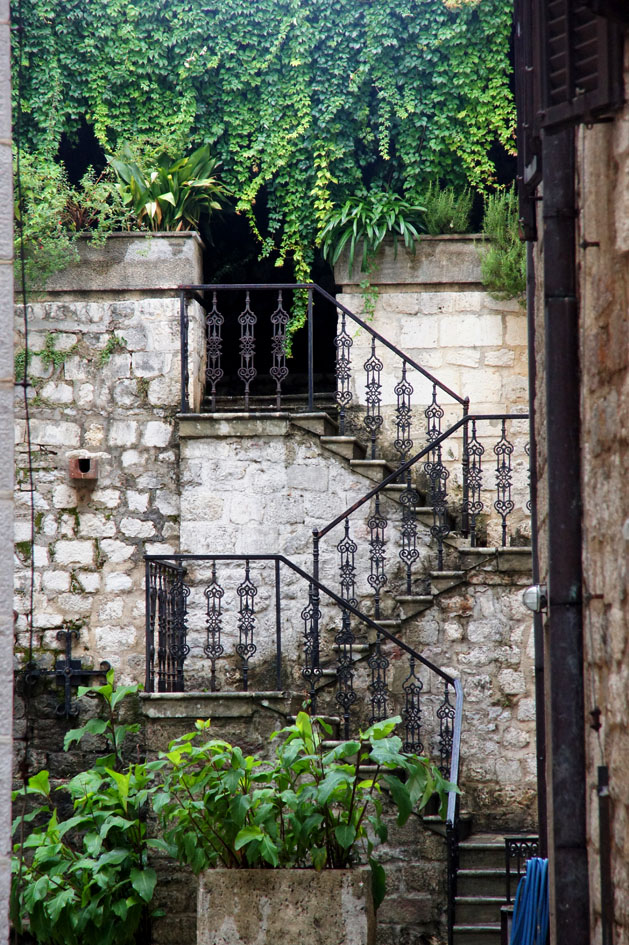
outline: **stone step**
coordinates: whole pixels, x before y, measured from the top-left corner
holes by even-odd
[[[322,445],[332,452],[350,461],[350,465],[353,466],[355,462],[361,461],[365,453],[364,448],[360,443],[357,438],[350,436],[329,436],[321,436],[320,441]]]
[[[306,413],[297,413],[291,416],[291,422],[298,427],[304,429],[321,437],[325,436],[329,437],[335,435],[338,429],[338,423],[327,412],[321,411]]]
[[[466,568],[472,568],[484,565],[488,566],[492,562],[502,570],[521,572],[530,571],[532,566],[532,549],[526,546],[518,547],[472,547],[461,542],[458,547],[461,564]]]
[[[457,925],[478,926],[493,924],[500,921],[500,911],[505,902],[505,898],[495,897],[457,897],[455,903],[455,913]]]
[[[459,869],[457,876],[457,895],[464,897],[483,897],[496,898],[501,897],[505,900],[506,880],[506,874],[504,869],[490,869]]]
[[[460,924],[456,924],[453,928],[453,945],[500,945],[501,940],[500,925],[494,923],[480,926],[473,925],[469,926]]]
[[[426,610],[432,605],[434,598],[431,593],[426,595],[402,595],[394,597],[396,601],[400,606],[401,613],[403,619],[409,619]]]
[[[396,468],[384,460],[352,459],[350,462],[350,467],[378,484]]]
[[[494,869],[504,869],[505,861],[505,851],[504,840],[503,836],[497,836],[493,839],[481,839],[477,834],[459,844],[459,868],[464,869],[481,868]]]
[[[429,575],[433,592],[440,593],[460,584],[465,580],[466,572],[461,570],[453,571],[445,571],[430,571]]]

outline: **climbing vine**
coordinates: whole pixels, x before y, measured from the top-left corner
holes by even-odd
[[[331,210],[361,188],[390,188],[412,199],[432,180],[487,191],[496,178],[491,151],[496,142],[509,151],[513,149],[513,102],[509,87],[510,0],[319,0],[177,0],[32,0],[23,6],[19,34],[23,57],[23,144],[33,151],[55,156],[62,135],[75,136],[83,118],[92,126],[101,145],[111,151],[129,140],[151,149],[178,153],[207,142],[222,164],[222,178],[236,196],[235,209],[247,216],[260,239],[263,255],[276,254],[277,266],[291,259],[298,279],[307,277],[315,246]]]

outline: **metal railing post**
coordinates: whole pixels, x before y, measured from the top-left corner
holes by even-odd
[[[180,290],[180,347],[181,369],[181,412],[185,413],[189,412],[189,404],[188,385],[189,381],[188,360],[188,319],[185,295],[185,291]]]
[[[308,288],[308,301],[307,314],[308,336],[308,407],[309,411],[313,411],[314,407],[314,335],[313,312],[313,292],[312,288]]]
[[[468,444],[468,423],[466,422],[463,427],[462,460],[462,533],[465,538],[469,537],[469,467]],[[463,418],[467,418],[469,414],[469,398],[466,398],[463,407]]]
[[[278,692],[282,690],[282,647],[281,624],[281,614],[280,561],[276,557],[275,562],[275,596],[276,618],[276,683]]]

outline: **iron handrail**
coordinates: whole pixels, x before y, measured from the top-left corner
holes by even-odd
[[[315,283],[201,283],[199,284],[184,284],[177,286],[182,298],[186,295],[193,297],[204,309],[206,306],[201,293],[207,291],[239,290],[243,291],[306,290],[309,294],[308,329],[308,365],[309,389],[308,408],[313,409],[313,328],[312,293],[316,293],[336,307],[373,338],[386,347],[404,362],[421,374],[434,385],[464,407],[469,406],[469,398],[459,395],[389,341],[332,295]],[[188,379],[184,362],[184,355],[187,363],[187,319],[182,309],[181,315],[182,381],[182,412],[188,412],[187,383]],[[183,386],[185,379],[185,390]]]
[[[455,713],[453,726],[449,781],[457,789],[458,782],[463,705],[463,690],[460,680],[442,670],[368,616],[282,554],[206,554],[198,555],[181,553],[163,555],[145,554],[144,558],[147,570],[151,562],[156,562],[178,571],[183,570],[185,562],[202,561],[269,561],[274,562],[277,574],[280,564],[284,564],[313,587],[324,593],[343,609],[350,613],[406,652],[440,677],[455,689]],[[458,794],[455,789],[448,793],[446,822],[450,828],[454,827],[457,817]],[[147,607],[147,641],[149,636],[149,613]]]
[[[339,606],[404,650],[412,657],[440,676],[444,681],[451,685],[455,685],[455,678],[439,668],[389,631],[336,593],[283,555],[279,554],[182,554],[150,555],[144,554],[145,563],[156,562],[166,563],[172,561],[279,561],[287,566],[314,587],[328,596]]]
[[[412,457],[398,467],[384,479],[355,503],[338,516],[322,529],[313,529],[313,535],[320,540],[330,531],[372,498],[382,492],[386,486],[392,483],[419,461],[431,452],[459,429],[470,421],[513,420],[528,420],[528,413],[508,414],[466,414]]]

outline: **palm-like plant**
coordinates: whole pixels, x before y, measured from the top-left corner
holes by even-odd
[[[125,145],[121,151],[121,158],[108,156],[107,160],[119,178],[118,189],[124,203],[132,207],[140,224],[153,231],[177,231],[198,229],[200,218],[222,208],[221,198],[227,197],[228,192],[217,176],[218,160],[210,155],[209,145],[205,144],[191,154],[174,161],[165,152],[157,158],[157,167],[145,174],[135,160],[129,147]]]

